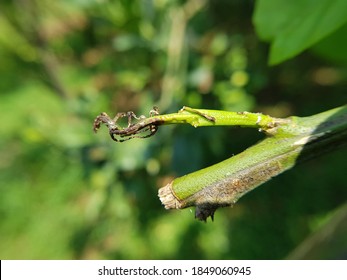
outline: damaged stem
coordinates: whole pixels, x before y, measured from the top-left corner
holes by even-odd
[[[122,142],[134,138],[143,138],[153,136],[161,125],[186,123],[195,127],[204,126],[237,126],[257,128],[268,136],[263,141],[224,161],[206,168],[178,178],[159,190],[159,197],[166,209],[180,209],[196,205],[196,218],[206,221],[209,216],[213,219],[214,211],[220,207],[231,206],[241,197],[251,190],[275,176],[289,169],[298,163],[320,154],[328,150],[334,149],[347,142],[347,105],[332,110],[308,117],[274,118],[270,116],[258,113],[240,112],[230,112],[214,110],[195,109],[184,106],[178,113],[160,115],[157,108],[152,109],[148,118],[143,116],[137,117],[133,112],[119,113],[112,119],[103,113],[96,118],[94,124],[95,133],[103,122],[106,125],[113,140]],[[118,118],[128,117],[128,127],[122,127],[117,124]]]
[[[160,115],[158,110],[155,106],[150,112],[150,117],[147,118],[144,116],[137,117],[133,112],[121,113],[117,113],[113,119],[109,117],[106,113],[102,113],[95,119],[93,128],[96,133],[102,124],[105,124],[108,128],[112,139],[119,142],[127,141],[133,138],[144,138],[149,137],[155,134],[159,126],[173,124],[189,124],[195,127],[208,126],[236,126],[256,128],[270,135],[276,134],[277,128],[280,124],[287,122],[285,119],[274,118],[260,113],[240,112],[231,112],[215,110],[195,109],[188,107],[184,107],[177,113]],[[127,127],[123,127],[118,124],[118,120],[125,117],[128,119],[128,123]],[[150,132],[144,136],[141,133],[148,131]]]

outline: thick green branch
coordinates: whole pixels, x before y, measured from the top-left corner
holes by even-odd
[[[233,205],[238,199],[251,190],[275,176],[291,168],[297,163],[338,147],[347,142],[347,106],[305,118],[293,117],[289,118],[278,127],[277,136],[268,137],[264,140],[241,153],[220,163],[176,179],[159,190],[159,196],[166,209],[196,206],[196,216],[204,221],[209,216],[213,216],[215,210],[220,207]]]

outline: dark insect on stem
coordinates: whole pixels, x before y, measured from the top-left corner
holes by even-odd
[[[134,112],[130,111],[125,113],[124,112],[118,113],[116,115],[113,119],[108,116],[105,112],[101,113],[94,121],[93,128],[95,134],[103,123],[108,127],[110,136],[114,141],[119,142],[123,142],[135,138],[145,138],[149,137],[153,135],[157,132],[158,128],[158,120],[154,119],[150,121],[146,117],[142,115],[137,117]],[[128,122],[127,127],[123,127],[118,124],[119,119],[123,118],[127,116]],[[157,107],[153,107],[153,108],[150,112],[150,117],[159,115],[159,111]],[[136,123],[133,123],[133,119],[137,121]],[[146,135],[140,135],[144,133]]]

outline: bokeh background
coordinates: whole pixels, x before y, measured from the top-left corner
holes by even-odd
[[[255,1],[151,0],[77,0],[61,1],[39,0],[2,0],[0,7],[0,259],[230,259],[347,258],[346,148],[308,162],[275,178],[245,196],[232,208],[218,209],[213,222],[204,223],[194,219],[193,209],[166,211],[157,197],[157,190],[174,178],[221,161],[257,142],[263,136],[255,130],[229,128],[194,128],[187,126],[162,126],[155,137],[116,143],[111,140],[105,128],[96,135],[92,132],[93,119],[101,112],[114,113],[128,110],[147,115],[153,105],[157,105],[162,113],[175,112],[183,106],[240,111],[260,111],[277,117],[310,115],[345,104],[347,80],[346,60],[336,59],[334,49],[327,52],[326,42],[276,66],[268,66],[269,44],[259,41],[252,22]]]

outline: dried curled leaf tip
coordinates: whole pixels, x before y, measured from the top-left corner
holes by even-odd
[[[147,118],[142,115],[138,117],[131,111],[127,112],[123,112],[117,113],[113,119],[104,112],[95,118],[93,125],[93,129],[95,133],[99,130],[101,124],[105,124],[109,128],[109,133],[112,139],[117,142],[123,142],[135,138],[146,138],[151,136],[155,134],[158,129],[159,121],[155,119]],[[150,112],[150,117],[159,115],[159,111],[157,107],[153,107],[153,108]],[[122,127],[118,122],[119,120],[126,117],[127,119],[127,127]]]
[[[106,123],[108,119],[110,119],[108,115],[104,112],[103,111],[100,115],[95,118],[93,125],[93,130],[96,134],[99,129],[102,123]]]

